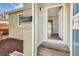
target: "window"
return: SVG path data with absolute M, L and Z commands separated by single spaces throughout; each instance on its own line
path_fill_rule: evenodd
M 76 15 L 79 11 L 79 3 L 73 3 L 73 15 Z
M 79 3 L 73 3 L 73 15 L 72 19 L 74 28 L 72 28 L 72 35 L 71 33 L 72 37 L 72 55 L 75 56 L 79 56 Z
M 75 30 L 74 28 L 73 33 L 73 47 L 72 51 L 74 56 L 79 56 L 79 30 Z
M 79 14 L 78 16 L 79 10 L 79 3 L 73 3 L 73 17 L 74 15 L 73 22 L 74 27 L 75 26 L 79 26 Z M 76 14 L 77 14 L 77 15 L 76 16 Z
M 23 18 L 22 20 L 23 14 L 20 14 L 19 17 L 19 25 L 23 24 L 22 23 L 22 22 Z
M 18 17 L 18 25 L 21 26 L 23 24 L 21 23 L 28 22 L 32 22 L 32 16 L 24 16 L 23 14 L 19 14 Z

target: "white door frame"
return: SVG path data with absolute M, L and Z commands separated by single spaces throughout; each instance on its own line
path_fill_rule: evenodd
M 71 2 L 70 7 L 70 12 L 71 10 L 70 15 L 70 56 L 72 56 L 72 33 L 73 35 L 72 30 L 72 22 L 73 10 L 73 4 Z
M 47 19 L 46 26 L 46 31 L 47 35 L 46 33 L 46 39 L 44 40 L 48 40 L 48 9 L 57 7 L 64 6 L 64 4 L 58 4 L 60 5 L 49 6 L 45 8 L 46 12 L 46 21 Z M 44 29 L 44 31 L 45 31 L 45 30 Z

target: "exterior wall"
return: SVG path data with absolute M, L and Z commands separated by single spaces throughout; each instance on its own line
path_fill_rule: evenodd
M 24 16 L 32 16 L 32 9 L 26 9 L 28 10 L 24 10 Z
M 16 16 L 20 13 L 23 13 L 23 11 L 19 11 L 21 12 L 12 13 L 14 14 L 9 14 L 9 26 L 10 24 L 9 31 L 9 37 L 11 37 L 23 40 L 23 36 L 22 35 L 23 29 L 20 27 L 18 27 L 18 16 Z
M 32 10 L 29 5 L 29 4 L 24 4 L 24 6 L 22 7 L 24 7 L 23 11 L 21 11 L 9 14 L 9 24 L 10 22 L 9 26 L 10 24 L 9 33 L 9 37 L 17 38 L 23 40 L 24 42 L 23 47 L 24 45 L 23 52 L 24 50 L 24 55 L 27 56 L 31 56 L 32 54 L 32 22 L 23 22 L 21 27 L 19 27 L 18 23 L 19 19 L 18 21 L 18 16 L 16 15 L 23 13 L 23 15 L 27 17 L 28 16 L 32 16 Z M 27 9 L 27 5 L 29 6 Z M 32 5 L 31 4 L 31 6 L 32 6 Z
M 32 3 L 23 3 L 24 10 L 25 9 L 31 9 L 32 7 Z
M 23 34 L 24 46 L 24 55 L 27 56 L 31 56 L 32 54 L 32 22 L 25 22 L 27 23 L 23 23 Z
M 23 52 L 24 50 L 24 55 L 27 56 L 32 56 L 32 22 L 24 22 L 23 25 L 23 35 L 24 45 L 24 49 Z M 25 8 L 23 13 L 25 17 L 30 16 L 32 16 L 32 7 L 31 9 L 32 5 L 33 4 L 27 4 L 29 5 L 25 4 L 24 3 L 24 8 Z M 27 8 L 28 8 L 28 9 L 27 10 Z

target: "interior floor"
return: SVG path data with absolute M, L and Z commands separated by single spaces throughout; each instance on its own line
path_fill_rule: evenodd
M 37 51 L 37 55 L 40 56 L 69 56 L 69 49 L 67 45 L 59 43 L 53 42 L 46 42 L 48 41 L 44 42 L 38 47 Z
M 59 40 L 63 40 L 57 35 L 59 34 L 53 34 L 49 37 L 47 38 L 50 39 Z
M 17 51 L 23 53 L 23 40 L 21 40 L 13 38 L 8 38 L 6 39 L 0 40 L 0 56 L 9 56 L 9 54 L 15 51 Z

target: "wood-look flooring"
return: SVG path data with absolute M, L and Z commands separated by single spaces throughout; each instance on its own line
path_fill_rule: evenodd
M 61 51 L 54 49 L 46 47 L 45 47 L 41 45 L 41 46 L 38 47 L 37 52 L 37 56 L 69 56 L 69 52 Z
M 49 37 L 48 38 L 48 39 L 55 40 L 63 40 L 57 35 L 59 34 L 53 34 Z

